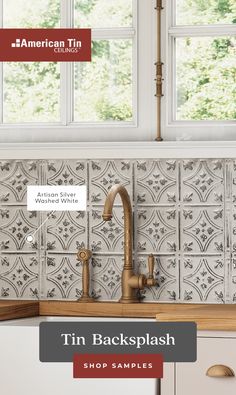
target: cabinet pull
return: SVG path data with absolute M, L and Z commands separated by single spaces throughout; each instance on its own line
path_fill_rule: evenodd
M 216 377 L 214 378 L 225 377 L 234 377 L 235 375 L 234 371 L 230 368 L 228 366 L 222 365 L 213 365 L 207 370 L 206 375 L 210 377 Z

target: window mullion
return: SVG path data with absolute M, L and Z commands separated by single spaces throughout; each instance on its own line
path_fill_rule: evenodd
M 120 28 L 100 29 L 92 29 L 92 39 L 96 40 L 97 39 L 114 39 L 131 38 L 131 39 L 135 36 L 136 32 L 136 29 L 134 28 L 125 28 L 120 27 Z
M 170 27 L 169 30 L 169 34 L 170 36 L 179 37 L 201 37 L 208 36 L 206 37 L 213 36 L 235 35 L 236 35 L 236 26 L 226 25 L 216 26 L 218 25 L 209 25 L 205 26 L 186 26 Z
M 73 66 L 72 62 L 61 62 L 60 66 L 61 74 L 61 95 L 60 99 L 61 107 L 61 123 L 66 126 L 71 123 L 72 119 L 72 102 L 73 104 L 72 95 L 73 95 L 72 88 L 72 72 Z M 69 28 L 73 27 L 73 14 L 74 0 L 61 0 L 61 28 Z

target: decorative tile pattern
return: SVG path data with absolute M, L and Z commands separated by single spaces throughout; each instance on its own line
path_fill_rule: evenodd
M 2 254 L 0 258 L 0 292 L 1 298 L 11 297 L 12 299 L 17 298 L 39 298 L 38 277 L 39 264 L 38 260 L 37 255 L 29 254 L 22 255 L 8 254 Z
M 66 186 L 71 185 L 84 185 L 87 180 L 87 165 L 85 161 L 72 161 L 74 160 L 66 161 L 59 160 L 57 161 L 48 161 L 45 166 L 46 166 L 45 172 L 46 180 L 47 185 L 62 185 Z
M 130 195 L 134 213 L 134 256 L 135 272 L 146 273 L 148 254 L 155 253 L 155 273 L 160 285 L 140 292 L 143 302 L 157 301 L 198 303 L 236 303 L 236 160 L 179 159 L 127 160 L 98 159 L 82 160 L 9 160 L 0 161 L 0 298 L 17 298 L 32 299 L 39 298 L 76 300 L 81 296 L 82 282 L 82 265 L 76 259 L 76 253 L 79 248 L 88 247 L 94 252 L 90 268 L 91 276 L 91 292 L 95 298 L 102 300 L 119 300 L 121 293 L 121 276 L 123 265 L 124 236 L 123 211 L 119 197 L 115 201 L 112 221 L 103 222 L 102 213 L 106 195 L 114 184 L 124 184 Z M 88 201 L 87 212 L 64 212 L 46 213 L 28 212 L 26 206 L 26 195 L 27 185 L 88 185 Z M 33 235 L 33 242 L 29 243 L 26 238 Z
M 138 253 L 146 252 L 151 253 L 151 252 L 172 253 L 176 251 L 178 242 L 177 237 L 178 233 L 176 231 L 178 218 L 176 208 L 164 207 L 155 208 L 151 207 L 142 207 L 142 209 L 137 209 L 137 213 L 136 222 L 137 229 L 136 248 Z
M 121 296 L 121 276 L 123 265 L 123 255 L 95 255 L 92 261 L 92 284 L 93 288 L 97 295 L 100 295 L 101 300 L 118 300 Z
M 182 281 L 180 289 L 181 289 L 181 297 L 184 302 L 198 301 L 201 302 L 207 301 L 209 303 L 225 302 L 224 275 L 224 256 L 206 256 L 202 257 L 194 256 L 185 256 L 181 263 Z
M 0 203 L 1 205 L 13 203 L 17 204 L 21 203 L 26 204 L 26 197 L 27 185 L 35 185 L 40 182 L 39 169 L 39 161 L 14 161 L 0 161 Z
M 87 212 L 55 212 L 48 215 L 48 219 L 45 224 L 46 232 L 46 246 L 47 250 L 52 252 L 59 251 L 75 251 L 80 248 L 87 246 Z
M 224 248 L 224 236 L 223 232 L 224 220 L 224 213 L 222 207 L 218 208 L 213 207 L 195 207 L 189 208 L 185 209 L 184 207 L 182 214 L 183 231 L 181 235 L 182 241 L 182 248 L 184 253 L 191 252 L 198 253 L 205 252 L 203 253 L 210 252 L 215 253 L 219 252 L 223 252 Z
M 224 170 L 224 162 L 221 160 L 184 160 L 181 167 L 182 177 L 182 201 L 186 204 L 208 203 L 211 204 L 219 204 L 223 202 L 224 188 L 223 184 Z
M 90 183 L 90 200 L 91 204 L 96 205 L 103 205 L 107 194 L 111 187 L 117 184 L 121 184 L 126 187 L 132 200 L 133 193 L 132 188 L 132 183 L 133 167 L 132 163 L 128 160 L 124 160 L 116 161 L 110 160 L 106 161 L 102 160 L 92 160 L 89 165 Z M 118 196 L 115 205 L 120 204 L 121 202 Z
M 179 296 L 179 292 L 177 279 L 178 275 L 179 267 L 179 263 L 177 258 L 175 255 L 171 256 L 163 256 L 155 255 L 154 277 L 158 282 L 158 286 L 147 288 L 140 292 L 144 302 L 156 301 L 158 300 L 174 302 L 178 300 Z M 148 257 L 140 255 L 137 261 L 137 270 L 139 273 L 147 275 L 148 270 L 147 265 L 147 261 Z
M 176 160 L 171 160 L 167 161 L 137 161 L 135 168 L 135 202 L 140 205 L 145 204 L 175 204 L 178 198 L 177 193 L 177 180 L 176 182 L 177 172 L 178 168 Z
M 110 251 L 122 253 L 123 249 L 124 232 L 123 231 L 124 226 L 123 223 L 123 213 L 122 208 L 118 208 L 118 207 L 113 210 L 113 216 L 112 220 L 107 222 L 103 221 L 102 216 L 103 208 L 95 208 L 93 207 L 89 213 L 90 219 L 90 246 L 93 252 L 98 253 L 110 252 Z
M 81 289 L 81 267 L 80 263 L 76 259 L 75 254 L 71 255 L 59 254 L 48 254 L 46 258 L 46 267 L 44 281 L 44 288 L 45 292 L 44 297 L 50 299 L 54 298 L 57 299 L 67 298 L 70 299 L 76 299 L 77 289 Z
M 39 213 L 27 211 L 26 207 L 7 206 L 0 210 L 1 223 L 0 230 L 0 250 L 7 252 L 14 251 L 33 251 L 37 250 L 39 244 L 38 235 L 39 234 L 35 232 L 39 225 Z M 28 243 L 26 237 L 32 235 L 34 239 L 34 243 Z

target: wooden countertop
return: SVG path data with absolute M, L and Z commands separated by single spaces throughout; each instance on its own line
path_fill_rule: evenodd
M 193 304 L 157 303 L 144 303 L 122 304 L 114 302 L 79 303 L 76 301 L 19 301 L 15 300 L 7 301 L 0 301 L 0 320 L 4 320 L 28 317 L 37 316 L 79 316 L 102 317 L 147 318 L 155 318 L 159 321 L 169 322 L 192 321 L 196 322 L 199 330 L 209 330 L 236 331 L 236 305 L 211 305 Z
M 189 308 L 184 311 L 180 309 L 176 309 L 176 311 L 171 311 L 161 312 L 156 315 L 156 319 L 159 321 L 170 322 L 180 322 L 193 321 L 197 323 L 198 330 L 208 330 L 231 331 L 236 331 L 236 305 L 196 305 L 192 308 L 193 305 L 189 305 Z
M 167 312 L 176 311 L 176 309 L 185 311 L 190 305 L 182 304 L 152 303 L 133 303 L 123 304 L 116 302 L 106 302 L 84 303 L 80 303 L 77 301 L 40 301 L 40 315 L 45 316 L 76 316 L 109 317 L 142 318 L 156 318 L 156 314 L 163 312 Z
M 37 301 L 24 301 L 10 300 L 6 301 L 0 300 L 0 321 L 13 319 L 29 317 L 38 316 L 39 314 L 39 302 Z
M 121 317 L 128 318 L 128 317 L 137 318 L 155 318 L 159 321 L 164 321 L 168 322 L 175 321 L 192 321 L 196 322 L 199 330 L 219 330 L 236 331 L 236 305 L 228 305 L 192 304 L 150 303 L 122 304 L 114 302 L 80 303 L 76 302 L 56 301 L 42 301 L 40 304 L 40 315 L 73 316 Z

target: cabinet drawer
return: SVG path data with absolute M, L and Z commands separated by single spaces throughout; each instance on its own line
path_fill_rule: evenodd
M 208 377 L 206 374 L 207 370 L 212 366 L 217 365 L 225 365 L 231 368 L 236 376 L 236 338 L 198 338 L 197 355 L 197 363 L 181 363 L 176 364 L 176 395 L 225 395 L 223 394 L 232 395 L 236 395 L 236 377 Z

